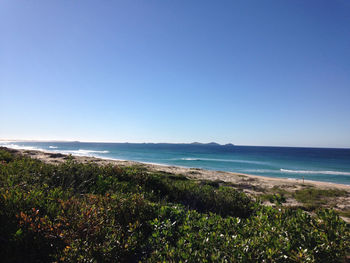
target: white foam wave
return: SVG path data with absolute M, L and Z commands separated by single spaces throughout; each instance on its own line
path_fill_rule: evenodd
M 289 173 L 304 174 L 317 174 L 334 175 L 350 175 L 350 172 L 332 171 L 326 171 L 308 170 L 294 170 L 284 169 L 280 169 L 281 172 Z
M 106 150 L 92 150 L 81 149 L 77 150 L 66 150 L 56 151 L 65 154 L 70 154 L 78 156 L 96 156 L 98 154 L 105 154 L 110 152 Z
M 242 172 L 247 173 L 278 173 L 282 172 L 280 170 L 264 169 L 246 169 L 242 170 Z
M 199 161 L 202 159 L 198 158 L 180 158 L 181 160 L 190 161 Z
M 17 141 L 5 140 L 0 140 L 1 145 L 4 144 L 6 144 L 15 142 Z
M 36 150 L 40 151 L 58 153 L 67 154 L 71 154 L 77 156 L 94 156 L 98 157 L 99 154 L 105 154 L 110 152 L 106 150 L 88 150 L 84 149 L 74 150 L 55 150 L 59 147 L 53 146 L 49 146 L 49 150 L 33 146 L 29 146 L 5 143 L 6 144 L 0 144 L 0 146 L 2 146 L 14 149 L 29 150 Z
M 31 150 L 45 151 L 44 149 L 32 146 L 17 145 L 15 144 L 0 144 L 0 146 L 1 146 L 14 149 Z
M 185 157 L 187 158 L 180 158 L 180 160 L 187 161 L 206 161 L 223 162 L 227 162 L 242 163 L 259 164 L 267 164 L 266 162 L 254 161 L 248 160 L 230 159 L 224 159 L 206 158 L 197 158 L 189 157 L 191 158 Z

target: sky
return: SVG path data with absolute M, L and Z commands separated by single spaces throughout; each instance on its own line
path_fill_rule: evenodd
M 233 143 L 239 145 L 303 146 L 322 147 L 350 147 L 350 2 L 346 0 L 324 1 L 320 0 L 212 1 L 176 0 L 95 1 L 87 0 L 2 0 L 0 7 L 0 139 L 70 140 L 124 142 L 204 142 Z

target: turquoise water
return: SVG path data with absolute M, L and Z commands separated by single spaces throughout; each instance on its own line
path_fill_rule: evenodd
M 130 160 L 142 162 L 154 163 L 226 171 L 273 177 L 294 178 L 330 182 L 350 185 L 350 149 L 312 148 L 280 147 L 231 146 L 186 144 L 145 144 L 123 143 L 93 143 L 71 142 L 2 142 L 0 145 L 15 148 L 30 149 L 34 149 L 78 155 L 84 155 L 115 159 Z

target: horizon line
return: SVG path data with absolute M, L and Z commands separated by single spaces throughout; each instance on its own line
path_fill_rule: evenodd
M 350 146 L 345 147 L 315 146 L 296 146 L 274 145 L 258 145 L 240 144 L 230 143 L 232 142 L 222 144 L 214 141 L 208 142 L 201 142 L 197 141 L 189 142 L 133 142 L 123 141 L 125 142 L 117 141 L 90 141 L 88 140 L 84 141 L 71 139 L 69 140 L 49 140 L 27 139 L 1 139 L 0 137 L 0 142 L 59 142 L 67 142 L 88 143 L 107 143 L 134 144 L 197 144 L 195 143 L 202 144 L 208 144 L 213 143 L 217 144 L 221 146 L 229 145 L 236 146 L 257 147 L 274 147 L 279 148 L 277 147 L 294 148 L 315 148 L 336 149 L 350 149 Z

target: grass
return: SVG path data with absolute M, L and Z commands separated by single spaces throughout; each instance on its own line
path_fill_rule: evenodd
M 326 189 L 328 190 L 307 187 L 307 188 L 295 191 L 293 194 L 293 196 L 297 201 L 302 203 L 307 207 L 309 207 L 318 208 L 322 206 L 327 205 L 329 206 L 331 201 L 336 197 L 346 196 L 348 195 L 347 191 L 338 189 Z
M 318 189 L 312 186 L 308 185 L 302 185 L 304 188 L 294 191 L 288 191 L 280 187 L 275 186 L 271 189 L 263 194 L 259 195 L 260 201 L 267 201 L 271 203 L 279 203 L 281 204 L 285 202 L 287 198 L 291 198 L 295 200 L 300 203 L 297 207 L 306 211 L 314 212 L 323 207 L 326 208 L 333 208 L 337 203 L 337 197 L 345 197 L 349 195 L 348 191 L 337 189 Z M 350 218 L 350 210 L 335 210 L 338 214 L 344 217 Z

